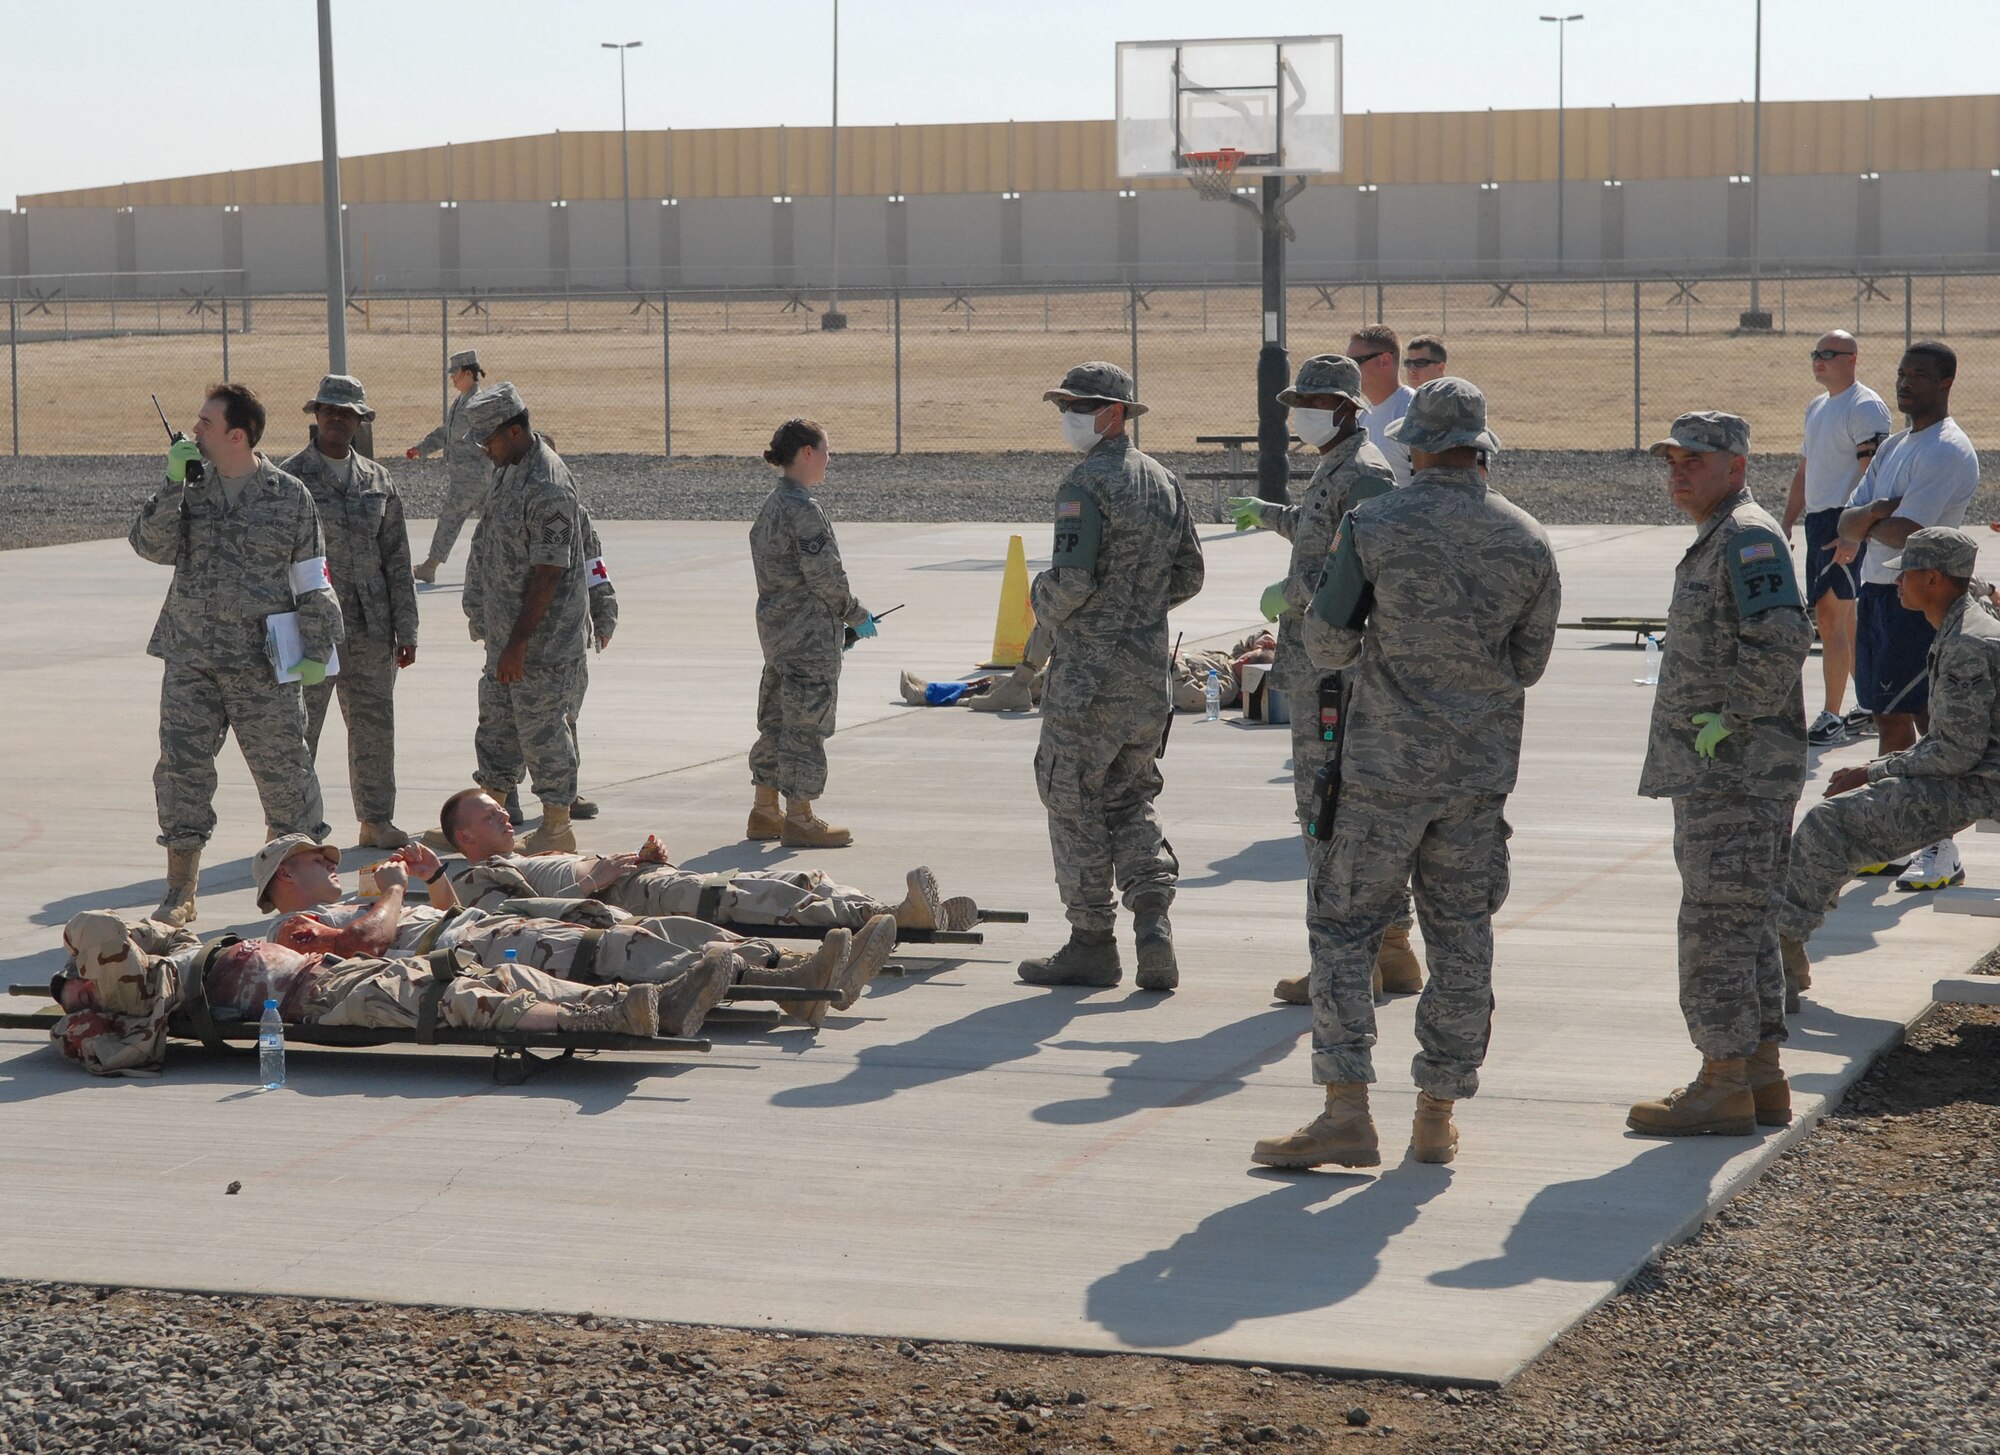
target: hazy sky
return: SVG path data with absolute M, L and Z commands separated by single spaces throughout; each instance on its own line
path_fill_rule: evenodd
M 479 0 L 333 0 L 343 154 L 563 130 L 617 128 L 617 60 L 599 41 L 643 40 L 627 57 L 633 127 L 822 124 L 828 116 L 830 0 Z M 1334 32 L 1345 35 L 1348 110 L 1520 108 L 1554 103 L 1557 27 L 1537 22 L 1538 0 L 1382 0 L 1373 6 L 1318 0 L 846 0 L 842 7 L 842 121 L 865 124 L 1110 117 L 1113 43 L 1125 39 Z M 0 12 L 9 73 L 0 91 L 0 204 L 18 194 L 312 159 L 319 147 L 313 0 L 213 0 L 193 8 L 145 0 L 9 1 Z M 1766 97 L 1777 99 L 1976 93 L 1996 89 L 1992 58 L 2000 52 L 2000 0 L 1765 0 Z M 1579 0 L 1585 20 L 1569 27 L 1569 102 L 1636 105 L 1736 100 L 1752 94 L 1752 0 Z

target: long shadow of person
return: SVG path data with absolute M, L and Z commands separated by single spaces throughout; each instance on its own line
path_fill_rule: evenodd
M 1100 1123 L 1154 1108 L 1190 1106 L 1217 1099 L 1241 1088 L 1251 1073 L 1283 1059 L 1309 1030 L 1309 1022 L 1293 1008 L 1268 1011 L 1210 1031 L 1197 1038 L 1166 1041 L 1064 1041 L 1055 1043 L 1054 1049 L 1126 1053 L 1134 1057 L 1129 1064 L 1105 1072 L 1105 1095 L 1054 1102 L 1035 1109 L 1034 1118 L 1045 1123 L 1069 1125 Z
M 93 909 L 135 910 L 140 914 L 149 913 L 165 893 L 165 877 L 156 877 L 117 887 L 90 889 L 46 904 L 29 918 L 33 924 L 62 927 L 76 914 Z M 251 887 L 251 859 L 242 858 L 225 862 L 205 865 L 198 876 L 197 897 L 208 897 Z
M 1178 881 L 1181 889 L 1216 887 L 1244 881 L 1275 883 L 1303 879 L 1304 861 L 1298 847 L 1298 835 L 1288 834 L 1281 837 L 1254 842 L 1235 853 L 1209 864 L 1207 874 L 1194 878 L 1183 877 Z
M 1213 1214 L 1166 1248 L 1150 1252 L 1096 1281 L 1087 1292 L 1086 1316 L 1133 1348 L 1179 1348 L 1223 1332 L 1242 1322 L 1330 1307 L 1367 1288 L 1379 1271 L 1382 1252 L 1394 1237 L 1414 1224 L 1424 1206 L 1451 1185 L 1450 1169 L 1409 1162 L 1374 1179 L 1341 1173 L 1309 1175 L 1253 1174 L 1283 1184 L 1265 1195 Z M 1314 1205 L 1331 1197 L 1339 1199 L 1315 1212 Z

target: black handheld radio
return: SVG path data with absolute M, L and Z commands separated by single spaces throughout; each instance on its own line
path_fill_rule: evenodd
M 171 443 L 177 443 L 187 438 L 186 434 L 174 430 L 167 420 L 157 398 L 154 394 L 152 399 L 162 424 L 168 435 Z M 188 463 L 185 467 L 185 480 L 190 483 L 199 483 L 205 479 L 204 462 L 197 460 Z

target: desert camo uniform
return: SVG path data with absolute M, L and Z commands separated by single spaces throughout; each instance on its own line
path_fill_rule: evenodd
M 1317 669 L 1342 672 L 1349 703 L 1337 804 L 1328 838 L 1313 843 L 1309 916 L 1314 1079 L 1323 1084 L 1372 1082 L 1375 1029 L 1372 980 L 1379 943 L 1412 883 L 1430 971 L 1417 1008 L 1413 1079 L 1420 1090 L 1448 1102 L 1473 1096 L 1487 1048 L 1492 1011 L 1493 918 L 1509 890 L 1505 802 L 1517 779 L 1525 690 L 1539 680 L 1552 653 L 1561 588 L 1549 538 L 1535 519 L 1487 487 L 1478 469 L 1435 466 L 1352 510 L 1337 530 L 1321 589 L 1304 621 L 1303 641 Z M 1463 379 L 1446 377 L 1425 385 L 1395 428 L 1405 443 L 1433 454 L 1463 446 L 1494 450 L 1481 394 Z M 1372 605 L 1358 618 L 1354 606 L 1372 593 Z
M 874 915 L 895 913 L 895 906 L 881 903 L 816 871 L 731 871 L 707 875 L 670 865 L 647 865 L 586 896 L 640 916 L 689 916 L 715 924 L 861 928 Z M 570 899 L 586 897 L 580 883 L 592 857 L 570 854 L 497 855 L 456 874 L 452 880 L 461 903 L 496 908 L 509 899 Z
M 154 776 L 161 843 L 171 850 L 198 850 L 214 831 L 215 758 L 232 728 L 252 774 L 270 832 L 327 835 L 321 792 L 306 739 L 306 712 L 299 683 L 279 683 L 266 647 L 266 617 L 296 610 L 305 657 L 324 662 L 343 637 L 341 608 L 326 580 L 324 538 L 312 498 L 298 480 L 260 456 L 252 476 L 226 490 L 212 466 L 203 482 L 165 482 L 142 507 L 129 532 L 130 545 L 145 560 L 174 566 L 174 578 L 147 650 L 166 663 L 161 690 L 160 757 Z
M 1678 921 L 1680 1002 L 1693 1043 L 1711 1061 L 1754 1057 L 1760 1043 L 1785 1040 L 1784 985 L 1776 916 L 1786 876 L 1792 818 L 1806 772 L 1807 744 L 1801 671 L 1812 635 L 1781 529 L 1744 489 L 1724 499 L 1702 525 L 1677 567 L 1639 794 L 1674 800 L 1674 851 L 1684 887 Z M 1749 426 L 1737 416 L 1705 412 L 1677 418 L 1667 445 L 1748 455 Z M 1709 759 L 1696 753 L 1694 715 L 1718 711 L 1728 732 Z

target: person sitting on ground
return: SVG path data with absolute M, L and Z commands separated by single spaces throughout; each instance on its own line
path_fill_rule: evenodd
M 515 831 L 502 805 L 479 789 L 467 789 L 453 795 L 440 810 L 440 828 L 470 866 L 454 875 L 456 891 L 463 903 L 495 909 L 507 900 L 592 898 L 639 915 L 688 915 L 720 924 L 861 928 L 873 917 L 890 913 L 901 930 L 968 929 L 978 921 L 977 906 L 968 898 L 942 899 L 934 873 L 922 865 L 908 872 L 906 898 L 892 904 L 833 881 L 821 871 L 735 871 L 721 875 L 705 875 L 673 865 L 658 837 L 650 837 L 637 852 L 593 856 L 573 854 L 526 855 L 517 851 Z
M 259 908 L 279 914 L 267 937 L 296 951 L 344 956 L 420 957 L 437 949 L 464 949 L 488 967 L 505 964 L 510 950 L 520 962 L 566 980 L 660 984 L 663 1024 L 686 1025 L 685 1006 L 713 1006 L 712 984 L 833 990 L 836 1000 L 802 1003 L 793 1010 L 799 1019 L 818 1029 L 829 1008 L 851 1007 L 886 962 L 895 942 L 893 920 L 880 915 L 857 934 L 831 933 L 812 955 L 801 955 L 686 917 L 632 918 L 622 912 L 586 899 L 566 918 L 536 917 L 461 906 L 440 861 L 427 847 L 413 844 L 372 868 L 376 897 L 342 897 L 337 854 L 301 836 L 285 836 L 266 845 L 253 862 Z M 429 904 L 405 903 L 410 875 L 429 881 Z

